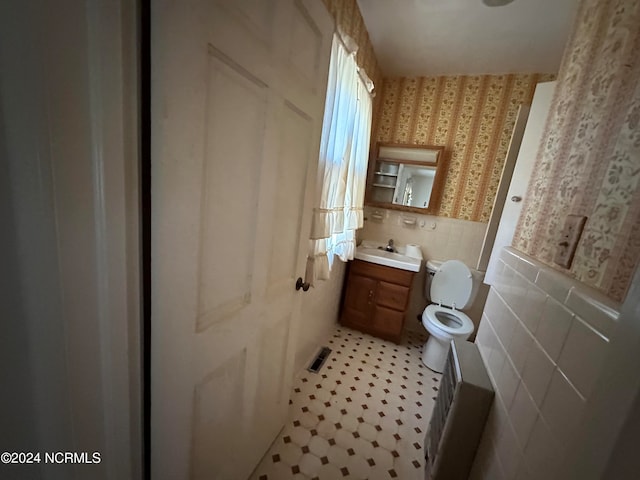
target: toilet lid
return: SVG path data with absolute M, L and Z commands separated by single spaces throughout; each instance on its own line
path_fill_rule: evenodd
M 440 304 L 461 309 L 465 307 L 471 296 L 473 285 L 473 280 L 471 272 L 467 266 L 462 262 L 458 260 L 450 260 L 443 263 L 435 274 L 432 281 L 430 291 L 431 301 Z

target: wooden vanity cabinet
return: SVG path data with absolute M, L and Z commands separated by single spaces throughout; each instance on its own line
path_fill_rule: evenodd
M 401 337 L 413 279 L 414 272 L 394 268 L 375 264 L 355 259 L 349 263 L 340 323 L 348 327 L 385 339 L 398 343 Z

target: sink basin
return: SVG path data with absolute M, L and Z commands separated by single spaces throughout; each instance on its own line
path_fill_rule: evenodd
M 420 270 L 422 261 L 419 259 L 398 253 L 382 250 L 375 247 L 360 246 L 356 248 L 355 258 L 361 260 L 380 265 L 416 272 Z

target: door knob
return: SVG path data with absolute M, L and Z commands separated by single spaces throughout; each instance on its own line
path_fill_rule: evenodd
M 305 292 L 309 290 L 310 286 L 310 282 L 303 282 L 303 279 L 300 277 L 298 277 L 295 287 L 297 291 L 301 289 Z

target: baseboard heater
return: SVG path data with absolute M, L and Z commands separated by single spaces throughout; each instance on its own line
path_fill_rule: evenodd
M 426 480 L 464 480 L 468 478 L 494 395 L 494 391 L 479 351 L 477 345 L 468 341 L 452 340 L 451 345 L 442 377 L 440 387 L 425 439 Z

